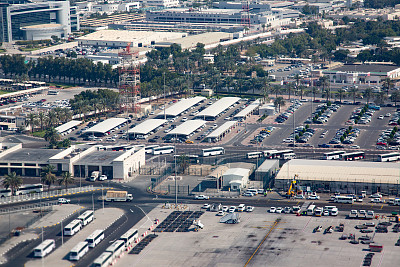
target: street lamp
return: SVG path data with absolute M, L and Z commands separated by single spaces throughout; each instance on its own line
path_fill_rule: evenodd
M 103 215 L 104 213 L 104 199 L 103 190 L 103 186 L 101 183 L 102 191 L 102 203 Z

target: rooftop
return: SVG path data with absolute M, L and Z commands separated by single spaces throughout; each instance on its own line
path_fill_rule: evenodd
M 163 41 L 180 38 L 187 36 L 187 34 L 178 32 L 165 32 L 143 31 L 109 30 L 101 30 L 78 38 L 78 40 L 90 40 L 107 41 L 130 42 L 143 42 L 145 39 L 159 41 L 163 40 Z
M 76 120 L 72 120 L 55 128 L 59 133 L 62 133 L 72 128 L 81 124 L 83 122 L 81 121 Z
M 94 126 L 84 131 L 84 133 L 103 133 L 103 134 L 122 124 L 126 122 L 127 120 L 123 118 L 111 118 L 101 122 Z
M 165 110 L 165 115 L 167 116 L 174 117 L 180 114 L 188 109 L 193 106 L 205 100 L 207 98 L 203 97 L 197 96 L 196 97 L 184 99 L 182 99 L 176 103 L 169 107 Z M 159 117 L 164 115 L 164 111 L 162 111 L 156 115 L 159 116 Z
M 36 29 L 50 28 L 63 27 L 63 25 L 59 24 L 38 24 L 40 25 L 35 25 L 25 26 L 21 28 L 30 29 L 34 29 L 38 28 Z
M 260 101 L 257 99 L 246 107 L 244 109 L 234 116 L 234 118 L 240 118 L 245 117 L 256 109 L 260 105 Z
M 92 164 L 97 165 L 111 165 L 113 161 L 126 152 L 124 151 L 95 151 L 83 157 L 79 160 L 78 164 L 83 165 L 88 165 Z
M 200 127 L 206 124 L 206 122 L 202 120 L 189 120 L 181 124 L 167 134 L 168 136 L 183 135 L 187 136 L 189 135 Z
M 182 49 L 187 49 L 194 48 L 197 44 L 198 43 L 203 43 L 204 45 L 208 45 L 220 42 L 222 38 L 223 39 L 226 39 L 231 38 L 232 34 L 224 32 L 209 32 L 200 34 L 194 35 L 192 35 L 182 38 L 171 40 L 166 42 L 162 42 L 162 41 L 155 44 L 155 46 L 168 46 L 172 44 L 176 44 L 180 45 Z
M 55 149 L 40 149 L 24 148 L 18 150 L 14 152 L 11 152 L 7 154 L 0 158 L 0 162 L 17 162 L 15 163 L 29 162 L 41 164 L 44 164 L 48 163 L 49 158 L 50 158 L 61 152 L 63 150 Z
M 206 117 L 215 117 L 217 116 L 232 105 L 239 101 L 241 99 L 238 97 L 225 97 L 220 99 L 207 108 L 202 111 L 198 114 L 195 116 L 199 118 Z
M 279 166 L 279 160 L 266 160 L 257 168 L 256 172 L 266 172 L 270 171 L 270 169 L 276 165 Z
M 143 134 L 147 134 L 155 129 L 160 126 L 167 122 L 167 120 L 161 119 L 148 119 L 133 128 L 129 130 L 128 129 L 128 133 Z
M 395 65 L 377 64 L 347 64 L 340 67 L 333 69 L 332 70 L 332 71 L 339 72 L 363 72 L 382 73 L 387 73 L 391 71 L 395 70 L 399 68 L 400 67 Z
M 217 138 L 231 127 L 236 125 L 237 121 L 228 121 L 226 122 L 206 136 L 208 138 Z

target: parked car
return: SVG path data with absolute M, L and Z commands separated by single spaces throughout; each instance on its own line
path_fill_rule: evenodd
M 70 199 L 63 198 L 59 198 L 58 201 L 58 203 L 63 204 L 69 204 L 70 203 Z
M 202 200 L 208 200 L 209 198 L 209 196 L 203 195 L 197 195 L 196 194 L 195 199 Z

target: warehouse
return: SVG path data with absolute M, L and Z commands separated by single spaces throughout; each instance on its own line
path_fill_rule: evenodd
M 275 187 L 282 190 L 287 190 L 289 182 L 297 175 L 297 184 L 307 191 L 328 192 L 355 193 L 363 191 L 370 193 L 380 192 L 390 194 L 399 194 L 399 171 L 398 164 L 394 163 L 355 161 L 314 160 L 295 159 L 287 162 L 282 167 L 275 179 Z
M 75 127 L 81 124 L 83 122 L 81 121 L 76 120 L 72 120 L 70 121 L 55 128 L 55 129 L 58 133 L 62 134 L 68 131 L 73 129 Z
M 225 97 L 220 99 L 207 108 L 202 111 L 198 114 L 197 113 L 196 118 L 201 119 L 207 120 L 208 121 L 212 121 L 219 117 L 222 113 L 223 112 L 236 103 L 240 101 L 240 98 L 236 97 Z
M 102 136 L 106 135 L 106 133 L 110 132 L 110 131 L 118 126 L 120 126 L 127 122 L 127 119 L 121 118 L 111 118 L 99 123 L 88 129 L 84 131 L 83 130 L 83 135 L 87 135 Z
M 182 99 L 178 102 L 163 111 L 161 111 L 158 115 L 157 113 L 157 118 L 161 119 L 166 118 L 174 118 L 179 115 L 202 102 L 207 98 L 203 97 L 197 96 L 192 98 Z
M 141 136 L 145 137 L 167 122 L 167 120 L 161 119 L 149 119 L 129 130 L 128 131 L 128 132 L 130 139 L 134 139 L 137 137 Z
M 255 180 L 258 181 L 263 181 L 263 187 L 271 188 L 272 186 L 273 179 L 278 172 L 279 168 L 279 160 L 266 160 L 256 169 L 255 174 Z
M 260 102 L 258 99 L 256 100 L 250 104 L 237 114 L 235 115 L 233 119 L 239 121 L 241 121 L 245 119 L 249 116 L 253 114 L 258 108 L 260 106 Z
M 223 175 L 223 187 L 228 186 L 233 190 L 239 190 L 243 188 L 247 185 L 251 171 L 249 169 L 243 168 L 229 168 Z
M 165 137 L 167 139 L 178 138 L 187 140 L 190 136 L 194 134 L 194 132 L 200 128 L 205 126 L 206 122 L 202 120 L 190 120 L 185 122 L 178 126 L 167 134 Z
M 230 121 L 226 122 L 206 136 L 205 140 L 207 140 L 207 142 L 217 142 L 219 141 L 233 129 L 234 129 L 237 123 L 237 121 Z

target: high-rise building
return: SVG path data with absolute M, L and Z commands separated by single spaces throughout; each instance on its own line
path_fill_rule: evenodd
M 9 1 L 4 3 L 0 3 L 0 42 L 9 42 L 15 40 L 24 40 L 28 34 L 32 40 L 43 39 L 49 39 L 51 35 L 55 35 L 59 37 L 66 37 L 71 31 L 70 5 L 69 1 L 58 1 L 36 2 L 36 3 L 20 1 Z M 50 27 L 48 26 L 55 23 L 54 27 Z M 40 27 L 40 25 L 46 25 L 46 27 Z M 46 31 L 42 30 L 47 27 Z

